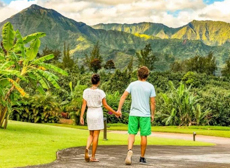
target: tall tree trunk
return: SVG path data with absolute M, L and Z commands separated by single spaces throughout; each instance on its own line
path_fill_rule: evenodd
M 2 129 L 3 125 L 5 119 L 5 123 L 6 123 L 4 127 L 6 129 L 8 120 L 8 117 L 6 117 L 7 110 L 8 110 L 7 106 L 5 107 L 3 107 L 0 114 L 0 129 L 1 127 Z M 7 102 L 9 102 L 9 98 L 11 93 L 12 93 L 15 88 L 14 84 L 10 89 L 5 96 L 4 100 Z M 15 81 L 17 82 L 20 80 L 18 79 Z
M 4 127 L 3 126 L 3 125 L 7 111 L 8 110 L 7 107 L 3 107 L 2 112 L 1 110 L 0 121 L 0 128 Z M 6 121 L 5 120 L 5 122 L 6 122 Z
M 6 129 L 8 121 L 8 115 L 6 118 L 6 115 L 8 108 L 6 107 L 1 108 L 3 109 L 0 114 L 0 128 L 1 128 L 3 127 L 3 123 L 5 123 L 4 126 L 5 130 Z M 9 98 L 11 94 L 15 88 L 14 84 L 9 90 L 5 96 L 4 100 L 7 102 L 10 102 Z M 16 80 L 17 84 L 20 80 L 18 77 Z
M 9 115 L 9 113 L 6 117 L 4 124 L 4 129 L 6 129 L 8 124 Z

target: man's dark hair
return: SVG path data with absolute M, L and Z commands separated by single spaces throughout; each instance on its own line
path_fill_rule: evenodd
M 91 78 L 91 83 L 94 84 L 94 85 L 99 83 L 100 82 L 100 78 L 99 74 L 93 74 Z
M 149 74 L 149 69 L 145 66 L 143 66 L 139 68 L 138 71 L 138 77 L 141 79 L 146 79 L 147 78 Z

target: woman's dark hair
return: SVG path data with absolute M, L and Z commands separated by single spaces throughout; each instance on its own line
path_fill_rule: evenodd
M 93 74 L 91 78 L 91 83 L 95 85 L 96 84 L 98 84 L 100 80 L 100 76 L 97 74 Z

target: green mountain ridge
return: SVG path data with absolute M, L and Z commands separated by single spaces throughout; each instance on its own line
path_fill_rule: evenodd
M 162 38 L 161 34 L 163 34 L 166 36 L 162 39 L 167 39 L 177 31 L 177 29 L 167 27 L 166 25 L 158 23 L 144 22 L 140 22 L 142 23 L 126 24 L 120 24 L 116 23 L 106 24 L 99 24 L 92 26 L 93 28 L 97 29 L 114 30 L 121 31 L 133 34 L 144 34 L 157 37 Z
M 26 35 L 37 32 L 44 32 L 48 35 L 42 39 L 41 48 L 42 49 L 46 46 L 49 48 L 63 50 L 64 41 L 65 42 L 70 45 L 71 53 L 72 57 L 81 59 L 84 57 L 84 53 L 89 53 L 95 43 L 99 41 L 101 52 L 101 54 L 105 61 L 109 59 L 113 59 L 117 68 L 122 68 L 126 66 L 132 56 L 135 56 L 136 51 L 143 49 L 146 44 L 150 43 L 154 52 L 159 54 L 159 61 L 156 66 L 158 70 L 164 70 L 168 68 L 170 63 L 175 59 L 186 59 L 198 55 L 205 56 L 212 50 L 218 61 L 218 64 L 222 65 L 224 60 L 228 57 L 229 54 L 228 43 L 222 46 L 208 46 L 199 40 L 179 39 L 175 38 L 175 39 L 166 38 L 166 36 L 170 37 L 176 34 L 180 29 L 173 29 L 161 24 L 151 25 L 153 24 L 140 23 L 143 25 L 141 29 L 132 29 L 132 33 L 122 31 L 107 29 L 109 30 L 95 29 L 81 22 L 77 22 L 62 15 L 54 10 L 41 7 L 37 5 L 33 5 L 22 11 L 0 23 L 0 29 L 7 22 L 11 22 L 16 30 L 18 28 L 22 35 Z M 173 57 L 172 61 L 167 60 L 168 56 Z M 143 30 L 146 34 L 140 34 Z M 150 27 L 154 27 L 153 31 Z M 152 36 L 155 32 L 156 36 Z M 166 59 L 166 55 L 168 55 Z
M 163 24 L 146 22 L 134 24 L 98 24 L 92 27 L 96 29 L 114 30 L 123 31 L 128 33 L 137 34 L 144 34 L 161 38 L 162 39 L 183 39 L 196 40 L 200 40 L 206 44 L 209 45 L 213 46 L 218 45 L 222 45 L 225 43 L 230 41 L 230 23 L 223 22 L 219 21 L 197 21 L 195 20 L 183 26 L 178 28 L 171 28 L 164 25 Z

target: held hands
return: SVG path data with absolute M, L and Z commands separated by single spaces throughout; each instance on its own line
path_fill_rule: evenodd
M 122 115 L 122 114 L 120 110 L 118 110 L 115 115 L 118 119 L 120 117 L 121 119 Z

